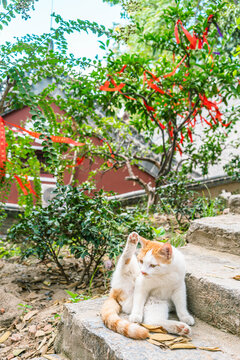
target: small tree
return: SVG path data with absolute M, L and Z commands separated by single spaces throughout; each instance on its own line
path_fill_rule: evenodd
M 111 52 L 108 59 L 108 77 L 106 81 L 100 88 L 105 95 L 101 95 L 99 101 L 104 107 L 107 98 L 106 114 L 112 114 L 123 105 L 130 118 L 128 125 L 133 127 L 145 138 L 145 142 L 149 144 L 149 151 L 144 153 L 131 147 L 124 151 L 120 144 L 112 144 L 115 161 L 113 168 L 127 164 L 129 175 L 126 179 L 139 183 L 145 190 L 148 195 L 148 207 L 157 201 L 156 189 L 162 184 L 163 180 L 171 171 L 177 154 L 184 159 L 184 165 L 190 172 L 199 165 L 203 174 L 207 174 L 209 165 L 217 162 L 224 147 L 225 139 L 239 119 L 239 105 L 235 104 L 229 106 L 229 100 L 238 97 L 240 92 L 239 75 L 239 59 L 235 45 L 232 50 L 231 56 L 225 53 L 225 46 L 231 37 L 232 31 L 228 28 L 221 32 L 218 25 L 219 20 L 229 7 L 229 3 L 221 1 L 217 3 L 211 1 L 203 7 L 197 8 L 195 4 L 189 1 L 177 1 L 173 4 L 165 5 L 161 8 L 153 7 L 144 8 L 146 2 L 140 1 L 136 12 L 144 18 L 143 13 L 152 11 L 158 31 L 132 17 L 132 31 L 129 42 L 133 37 L 146 53 L 133 52 L 125 53 L 114 58 Z M 147 161 L 153 164 L 157 169 L 157 175 L 154 184 L 148 184 L 135 174 L 132 165 L 137 163 L 141 165 L 141 161 Z M 201 143 L 197 144 L 195 140 L 199 133 L 199 128 L 202 128 Z M 239 19 L 232 26 L 239 27 Z M 148 142 L 155 137 L 155 141 Z
M 1 146 L 0 159 L 0 183 L 1 201 L 5 201 L 13 181 L 16 181 L 19 192 L 19 205 L 26 205 L 26 213 L 30 212 L 33 206 L 33 198 L 36 194 L 36 203 L 41 204 L 40 168 L 56 176 L 59 182 L 63 182 L 63 174 L 66 169 L 74 171 L 77 162 L 77 158 L 81 159 L 88 148 L 92 146 L 92 142 L 86 138 L 91 136 L 91 130 L 85 126 L 87 118 L 93 114 L 95 96 L 91 90 L 92 85 L 84 71 L 91 65 L 95 67 L 101 66 L 97 60 L 92 61 L 84 57 L 79 59 L 68 53 L 68 46 L 65 35 L 75 32 L 90 31 L 98 36 L 105 35 L 110 36 L 111 32 L 104 27 L 93 22 L 78 20 L 64 21 L 59 15 L 53 15 L 56 26 L 50 33 L 40 35 L 28 34 L 22 38 L 18 38 L 14 43 L 8 43 L 0 45 L 0 114 L 25 107 L 29 108 L 29 120 L 13 131 L 12 125 L 0 118 L 0 142 Z M 0 16 L 1 26 L 5 26 L 15 17 L 15 13 L 26 11 L 33 5 L 34 1 L 14 1 L 2 2 L 6 9 Z M 44 163 L 40 163 L 32 146 L 35 137 L 42 140 Z M 70 83 L 76 87 L 81 88 L 82 96 L 76 100 L 72 98 L 69 88 Z M 29 176 L 33 177 L 33 187 L 28 180 Z M 88 94 L 88 107 L 84 102 Z M 78 122 L 74 121 L 72 116 L 76 116 Z M 5 172 L 10 176 L 5 178 Z M 55 104 L 59 107 L 57 111 Z

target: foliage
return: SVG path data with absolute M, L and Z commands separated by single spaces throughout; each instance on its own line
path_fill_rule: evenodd
M 0 240 L 0 258 L 7 258 L 7 259 L 14 256 L 20 256 L 21 254 L 21 252 L 20 247 L 15 244 L 9 244 L 5 242 L 2 238 L 2 240 Z
M 7 213 L 6 215 L 4 204 L 0 202 L 0 230 L 1 228 L 3 223 L 7 216 Z
M 96 69 L 101 66 L 97 59 L 92 60 L 85 58 L 75 58 L 73 54 L 68 54 L 68 45 L 66 37 L 75 32 L 91 32 L 99 36 L 110 36 L 111 32 L 95 22 L 85 21 L 78 19 L 65 21 L 60 15 L 52 14 L 55 21 L 56 27 L 51 32 L 40 35 L 28 34 L 22 38 L 16 38 L 14 43 L 0 44 L 0 110 L 1 114 L 13 109 L 19 109 L 29 106 L 28 121 L 21 125 L 34 133 L 42 134 L 39 138 L 42 146 L 43 159 L 39 160 L 35 151 L 32 146 L 34 136 L 21 130 L 13 131 L 11 125 L 6 123 L 7 160 L 6 172 L 9 176 L 0 182 L 1 197 L 7 199 L 14 178 L 17 174 L 29 195 L 24 194 L 18 182 L 17 186 L 19 194 L 19 205 L 24 207 L 26 214 L 31 213 L 34 203 L 41 205 L 40 169 L 55 176 L 61 184 L 63 180 L 64 171 L 71 171 L 71 180 L 74 176 L 76 158 L 91 150 L 94 146 L 89 139 L 93 131 L 91 127 L 86 124 L 86 119 L 90 117 L 98 117 L 94 111 L 96 100 L 96 95 L 93 91 L 97 84 L 85 72 L 91 65 Z M 18 6 L 30 7 L 33 1 L 11 1 L 0 19 L 5 26 L 15 17 L 15 12 Z M 51 136 L 65 136 L 84 144 L 82 147 L 53 142 Z M 33 193 L 26 188 L 29 176 L 33 178 L 33 184 L 37 197 L 33 200 Z M 101 72 L 96 71 L 99 77 Z M 77 122 L 73 120 L 73 116 L 76 118 Z
M 182 155 L 189 172 L 199 167 L 203 174 L 207 174 L 209 166 L 217 162 L 224 147 L 226 136 L 237 122 L 239 109 L 235 106 L 227 106 L 229 99 L 239 95 L 240 86 L 237 82 L 239 71 L 239 61 L 236 47 L 232 48 L 230 57 L 225 54 L 225 47 L 229 42 L 233 32 L 239 26 L 237 16 L 231 17 L 231 24 L 224 30 L 222 39 L 219 38 L 216 25 L 229 10 L 230 3 L 232 12 L 236 10 L 233 3 L 224 1 L 203 3 L 198 1 L 198 9 L 193 1 L 183 0 L 167 3 L 158 0 L 150 1 L 122 1 L 125 10 L 129 12 L 131 35 L 127 39 L 130 50 L 120 54 L 108 48 L 111 36 L 121 42 L 124 36 L 116 30 L 115 33 L 94 22 L 84 21 L 79 19 L 66 21 L 58 15 L 53 14 L 56 26 L 49 34 L 37 35 L 27 35 L 13 44 L 7 43 L 0 47 L 1 64 L 0 69 L 1 93 L 0 113 L 10 108 L 16 109 L 28 105 L 30 109 L 28 126 L 33 131 L 44 134 L 40 137 L 43 146 L 44 164 L 39 162 L 32 148 L 32 137 L 26 135 L 22 137 L 10 129 L 6 129 L 6 140 L 8 144 L 8 154 L 14 161 L 5 165 L 10 176 L 1 186 L 1 190 L 8 191 L 16 173 L 24 183 L 26 176 L 32 176 L 38 193 L 37 202 L 41 203 L 39 174 L 42 167 L 57 178 L 60 184 L 63 180 L 63 174 L 66 169 L 72 172 L 71 181 L 74 177 L 75 168 L 68 166 L 73 166 L 77 157 L 87 157 L 93 162 L 97 155 L 103 157 L 105 161 L 101 171 L 127 166 L 128 173 L 127 180 L 140 184 L 149 196 L 148 207 L 157 201 L 155 189 L 162 185 L 162 179 L 169 174 L 174 167 L 174 159 L 179 159 Z M 107 42 L 101 41 L 100 46 L 106 50 L 107 67 L 96 58 L 92 61 L 86 58 L 77 59 L 69 53 L 66 34 L 91 31 L 98 36 L 107 35 Z M 182 19 L 184 27 L 201 38 L 205 28 L 209 26 L 207 41 L 200 50 L 189 49 L 189 42 L 179 26 L 180 44 L 175 43 L 174 29 L 177 19 Z M 134 165 L 141 167 L 142 161 L 150 162 L 157 170 L 157 177 L 150 184 L 134 174 Z M 81 148 L 53 142 L 50 137 L 61 134 L 86 144 Z M 107 73 L 109 81 L 125 84 L 121 93 L 100 91 L 100 87 L 104 82 Z M 213 101 L 220 97 L 224 105 L 216 115 L 207 108 L 202 96 Z M 21 205 L 25 205 L 27 213 L 31 212 L 34 203 L 31 193 L 27 196 L 23 194 L 19 196 Z M 146 145 L 145 149 L 135 145 L 128 137 L 140 134 Z M 93 136 L 108 140 L 102 147 L 97 147 L 89 140 Z M 126 121 L 120 121 L 117 116 L 120 108 L 124 108 L 130 118 Z M 172 76 L 163 77 L 170 74 L 184 56 L 185 61 L 180 65 Z M 195 141 L 201 130 L 202 144 Z M 208 23 L 206 18 L 213 13 L 213 21 Z M 42 81 L 46 79 L 53 79 L 46 86 Z M 43 83 L 43 89 L 37 92 L 38 85 Z M 221 55 L 214 55 L 212 51 L 217 51 Z M 116 133 L 120 134 L 116 141 Z M 57 111 L 53 104 L 58 106 Z M 19 195 L 21 190 L 18 185 Z
M 139 221 L 139 215 L 124 213 L 122 214 L 119 204 L 115 199 L 109 200 L 106 193 L 102 191 L 96 192 L 88 184 L 84 184 L 80 187 L 64 186 L 59 185 L 55 193 L 55 196 L 48 207 L 35 209 L 28 217 L 23 217 L 18 224 L 14 225 L 10 230 L 8 234 L 8 239 L 12 241 L 17 241 L 21 246 L 23 256 L 27 256 L 34 255 L 43 260 L 47 256 L 51 258 L 57 265 L 61 271 L 63 276 L 67 278 L 60 260 L 61 252 L 62 247 L 67 246 L 72 254 L 77 258 L 82 258 L 83 270 L 81 281 L 88 283 L 93 277 L 104 256 L 107 254 L 110 258 L 119 254 L 125 238 L 128 233 L 134 229 L 144 236 L 148 235 L 152 232 L 148 225 Z
M 1 0 L 0 3 L 3 7 L 6 12 L 0 12 L 0 20 L 3 25 L 8 25 L 8 24 L 12 19 L 16 17 L 17 14 L 21 14 L 22 18 L 26 20 L 30 17 L 28 13 L 31 9 L 34 9 L 34 2 L 39 0 L 10 0 L 10 4 L 8 0 Z M 0 30 L 2 27 L 2 25 L 0 25 Z
M 138 182 L 145 190 L 149 198 L 149 206 L 156 201 L 155 189 L 162 185 L 162 178 L 168 175 L 175 166 L 174 159 L 183 158 L 189 173 L 196 169 L 206 175 L 210 166 L 218 162 L 225 145 L 226 137 L 239 121 L 239 106 L 236 102 L 228 106 L 230 100 L 238 97 L 240 92 L 239 75 L 239 58 L 237 54 L 236 43 L 232 48 L 230 56 L 224 51 L 231 38 L 233 31 L 239 28 L 238 17 L 231 17 L 231 24 L 223 29 L 221 39 L 218 30 L 218 24 L 228 11 L 230 6 L 237 13 L 237 6 L 232 2 L 218 1 L 200 2 L 196 3 L 188 0 L 180 0 L 168 3 L 156 0 L 149 2 L 144 0 L 137 2 L 138 6 L 129 16 L 131 21 L 132 33 L 127 39 L 116 29 L 116 37 L 120 40 L 127 41 L 129 51 L 115 55 L 110 50 L 108 58 L 107 81 L 101 88 L 106 95 L 100 95 L 98 100 L 108 116 L 116 114 L 119 108 L 124 107 L 129 116 L 127 125 L 132 127 L 143 136 L 148 149 L 135 149 L 133 145 L 124 150 L 122 144 L 114 144 L 114 135 L 112 142 L 116 168 L 127 165 L 129 173 L 128 180 Z M 158 174 L 152 184 L 148 184 L 134 174 L 133 165 L 141 165 L 141 161 L 147 161 L 157 168 Z M 185 37 L 182 27 L 178 24 L 179 43 L 175 39 L 176 24 L 179 18 L 190 36 Z M 193 43 L 193 32 L 200 41 L 205 41 L 199 50 Z M 201 136 L 201 141 L 197 141 L 197 136 Z
M 234 181 L 240 181 L 240 156 L 238 155 L 234 155 L 232 159 L 229 162 L 229 163 L 224 166 L 224 169 L 226 173 L 230 176 L 231 176 Z
M 79 301 L 91 299 L 90 298 L 89 296 L 85 296 L 81 294 L 70 292 L 72 291 L 66 290 L 65 289 L 66 293 L 70 296 L 69 297 L 70 302 L 74 303 L 78 303 Z
M 174 215 L 175 218 L 181 230 L 187 230 L 189 226 L 189 221 L 197 218 L 204 217 L 214 216 L 219 215 L 224 208 L 224 203 L 222 199 L 218 198 L 211 198 L 210 193 L 208 198 L 203 195 L 199 197 L 197 192 L 191 189 L 191 184 L 194 181 L 190 181 L 183 173 L 176 174 L 172 173 L 170 177 L 167 178 L 168 183 L 166 185 L 159 188 L 158 191 L 159 202 L 157 206 L 157 209 L 164 213 Z

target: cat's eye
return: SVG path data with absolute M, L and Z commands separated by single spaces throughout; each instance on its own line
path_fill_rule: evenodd
M 154 268 L 158 265 L 153 264 L 151 264 L 150 267 Z
M 143 262 L 143 260 L 140 260 L 141 265 Z

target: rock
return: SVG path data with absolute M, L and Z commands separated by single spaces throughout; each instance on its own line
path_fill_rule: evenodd
M 227 201 L 228 201 L 229 197 L 230 199 L 231 193 L 232 192 L 227 192 L 224 188 L 221 193 L 220 192 L 219 197 Z
M 60 324 L 59 331 L 55 344 L 55 351 L 64 355 L 70 360 L 162 360 L 204 360 L 208 359 L 217 360 L 240 360 L 238 347 L 240 339 L 235 336 L 224 333 L 207 325 L 203 325 L 197 321 L 197 325 L 193 327 L 193 343 L 199 346 L 218 346 L 224 348 L 224 353 L 214 353 L 196 349 L 192 350 L 164 350 L 151 344 L 145 340 L 134 340 L 127 338 L 108 329 L 104 326 L 99 314 L 102 304 L 105 299 L 86 300 L 76 304 L 66 304 L 63 317 L 63 322 Z
M 237 195 L 231 195 L 229 199 L 229 204 L 230 212 L 233 214 L 240 214 L 240 196 L 239 194 Z
M 186 236 L 187 242 L 191 243 L 205 247 L 209 249 L 215 249 L 221 251 L 226 252 L 237 255 L 240 255 L 240 215 L 227 214 L 229 215 L 222 215 L 214 217 L 207 217 L 195 220 L 191 222 L 190 227 L 188 231 Z
M 240 336 L 240 286 L 239 281 L 233 279 L 234 275 L 240 274 L 240 257 L 235 255 L 225 253 L 207 249 L 195 245 L 189 244 L 180 250 L 184 254 L 187 268 L 186 283 L 187 287 L 188 301 L 189 308 L 192 313 L 204 321 L 222 330 L 227 331 Z
M 0 302 L 1 306 L 5 311 L 4 313 L 0 315 L 0 327 L 4 326 L 8 326 L 14 321 L 16 317 L 22 314 L 22 309 L 19 309 L 18 305 L 23 301 L 19 298 L 10 293 L 6 292 L 5 287 L 0 287 Z
M 223 211 L 224 216 L 225 215 L 229 214 L 230 210 L 229 208 L 225 208 Z

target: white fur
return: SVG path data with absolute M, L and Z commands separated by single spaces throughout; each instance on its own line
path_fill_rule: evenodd
M 122 311 L 130 315 L 129 320 L 132 322 L 145 323 L 151 325 L 156 325 L 163 326 L 168 332 L 180 334 L 189 334 L 190 330 L 189 325 L 194 325 L 194 318 L 188 313 L 186 305 L 186 291 L 184 278 L 185 276 L 185 262 L 183 256 L 176 248 L 172 247 L 172 260 L 170 264 L 165 264 L 151 268 L 151 264 L 157 265 L 157 261 L 150 250 L 143 259 L 143 263 L 138 262 L 136 255 L 136 245 L 130 241 L 133 236 L 139 236 L 135 233 L 131 233 L 128 238 L 124 251 L 119 260 L 112 278 L 111 284 L 113 289 L 122 289 L 124 293 L 124 300 L 120 303 L 122 307 Z M 180 321 L 168 320 L 168 314 L 172 304 L 174 304 L 177 315 Z M 143 276 L 142 272 L 148 274 Z

